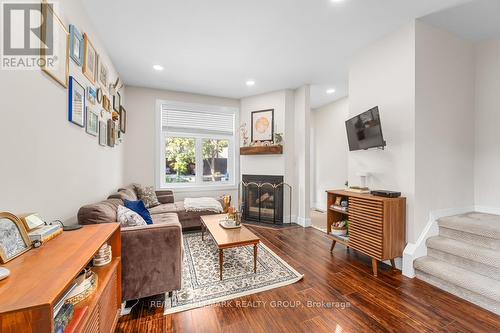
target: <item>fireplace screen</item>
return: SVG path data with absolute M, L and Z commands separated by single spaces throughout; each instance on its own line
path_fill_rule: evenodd
M 243 175 L 241 186 L 241 197 L 242 199 L 241 208 L 244 221 L 250 221 L 275 224 L 291 223 L 290 210 L 291 206 L 291 187 L 287 184 L 283 183 L 283 176 L 278 176 Z

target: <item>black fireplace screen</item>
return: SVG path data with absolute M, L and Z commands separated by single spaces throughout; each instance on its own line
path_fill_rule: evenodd
M 240 190 L 242 216 L 245 221 L 250 221 L 275 224 L 291 223 L 291 187 L 287 184 L 283 182 L 283 176 L 243 175 Z

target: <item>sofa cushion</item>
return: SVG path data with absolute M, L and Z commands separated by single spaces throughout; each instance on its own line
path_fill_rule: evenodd
M 139 199 L 143 201 L 147 209 L 148 208 L 154 207 L 160 205 L 160 202 L 159 202 L 154 189 L 152 186 L 137 186 L 136 189 L 137 195 Z
M 149 212 L 145 206 L 143 201 L 140 200 L 136 201 L 132 201 L 126 200 L 124 201 L 125 207 L 126 207 L 132 210 L 137 213 L 145 220 L 147 224 L 153 224 L 153 222 L 151 216 Z
M 180 223 L 177 214 L 173 213 L 164 213 L 162 214 L 158 214 L 152 215 L 152 219 L 154 224 L 168 224 L 179 225 L 180 227 Z
M 177 203 L 172 203 L 162 204 L 155 207 L 150 208 L 149 210 L 152 215 L 156 214 L 169 213 L 176 213 L 181 211 L 185 209 L 182 202 L 175 202 Z
M 96 203 L 87 205 L 80 208 L 78 215 L 78 220 L 79 224 L 91 224 L 102 223 L 117 222 L 117 212 L 118 206 L 123 205 L 123 200 L 119 199 L 110 199 Z
M 147 225 L 146 221 L 137 213 L 121 205 L 119 205 L 117 211 L 117 219 L 118 221 L 121 225 L 123 227 L 142 226 Z

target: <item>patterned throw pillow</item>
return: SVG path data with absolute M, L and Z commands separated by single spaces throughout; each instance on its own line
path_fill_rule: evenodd
M 159 203 L 155 190 L 152 186 L 137 186 L 136 189 L 137 191 L 138 199 L 143 201 L 146 207 L 147 208 L 151 208 L 160 205 L 160 201 Z
M 117 219 L 123 228 L 124 227 L 142 226 L 147 225 L 146 221 L 137 213 L 125 207 L 120 205 L 117 210 Z

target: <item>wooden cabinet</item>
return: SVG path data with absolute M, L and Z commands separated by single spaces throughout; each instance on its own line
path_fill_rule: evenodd
M 332 238 L 332 250 L 337 242 L 341 243 L 353 249 L 372 257 L 373 274 L 377 276 L 378 261 L 390 260 L 394 266 L 394 258 L 401 257 L 406 243 L 405 239 L 406 229 L 406 200 L 404 197 L 396 198 L 389 198 L 379 197 L 368 194 L 358 194 L 353 192 L 338 190 L 340 191 L 327 191 L 328 197 L 327 208 L 328 206 L 327 231 Z M 347 240 L 331 235 L 332 226 L 335 222 L 345 220 L 349 220 L 349 238 Z M 340 210 L 333 207 L 338 197 L 348 201 L 348 209 L 345 211 Z
M 92 268 L 98 277 L 97 288 L 93 294 L 75 306 L 75 308 L 87 306 L 88 308 L 76 331 L 87 333 L 106 333 L 113 332 L 117 322 L 121 306 L 121 242 L 120 229 L 117 223 L 90 225 L 75 231 L 66 231 L 37 249 L 33 249 L 4 265 L 11 271 L 11 275 L 6 279 L 0 282 L 0 332 L 4 333 L 33 332 L 51 333 L 53 329 L 53 307 L 78 275 L 92 259 L 101 246 L 106 242 L 112 246 L 112 262 L 105 266 Z

